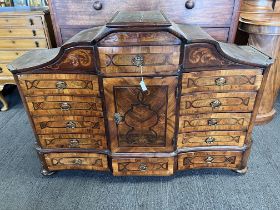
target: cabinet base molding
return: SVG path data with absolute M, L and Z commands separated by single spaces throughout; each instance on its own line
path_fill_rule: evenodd
M 261 125 L 269 123 L 271 121 L 272 121 L 275 116 L 277 112 L 276 111 L 274 107 L 269 113 L 262 114 L 258 114 L 255 121 L 255 125 Z

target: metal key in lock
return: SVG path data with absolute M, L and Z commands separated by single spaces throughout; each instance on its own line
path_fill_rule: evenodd
M 136 55 L 132 60 L 132 63 L 136 66 L 140 68 L 141 76 L 141 80 L 139 84 L 142 90 L 142 91 L 146 91 L 148 90 L 143 77 L 143 71 L 144 61 L 144 57 L 140 55 Z

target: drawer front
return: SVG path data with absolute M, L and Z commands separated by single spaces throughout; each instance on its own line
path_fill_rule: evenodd
M 105 149 L 107 148 L 106 143 L 105 136 L 96 134 L 95 135 L 91 134 L 55 134 L 51 135 L 39 135 L 39 139 L 41 144 L 43 148 L 73 148 L 92 149 Z
M 0 29 L 0 37 L 11 38 L 31 38 L 45 38 L 45 34 L 44 29 L 39 29 L 33 28 L 35 29 L 29 28 L 4 28 Z
M 256 92 L 235 92 L 233 93 L 210 93 L 208 94 L 196 93 L 189 95 L 184 95 L 181 97 L 180 112 L 181 115 L 194 114 L 200 113 L 215 112 L 249 112 L 253 111 L 254 104 L 256 96 Z
M 35 128 L 38 134 L 59 134 L 64 133 L 68 134 L 73 133 L 97 134 L 103 134 L 104 136 L 104 120 L 105 119 L 96 117 L 76 116 L 49 116 L 47 117 L 34 117 L 33 119 L 35 126 Z
M 249 113 L 231 113 L 233 114 L 225 113 L 215 113 L 213 114 L 204 114 L 196 115 L 180 116 L 179 123 L 179 130 L 182 134 L 184 132 L 201 131 L 205 131 L 226 130 L 247 130 L 249 124 L 251 119 L 251 114 Z
M 49 47 L 45 39 L 0 39 L 0 48 L 6 48 L 21 49 L 25 49 L 42 48 L 47 48 Z
M 103 115 L 102 108 L 102 104 L 100 98 L 85 96 L 87 97 L 69 96 L 39 96 L 37 97 L 26 97 L 27 104 L 31 115 L 58 115 L 56 116 L 63 115 L 78 115 L 91 116 L 102 117 Z
M 25 95 L 53 95 L 51 94 L 60 95 L 88 95 L 99 96 L 99 92 L 98 77 L 94 75 L 62 74 L 35 74 L 37 75 L 29 74 L 19 75 L 19 83 Z
M 0 60 L 4 62 L 9 63 L 11 61 L 12 61 L 21 56 L 26 52 L 28 51 L 22 51 L 6 50 L 1 50 L 0 53 Z
M 82 3 L 79 1 L 54 1 L 51 5 L 55 8 L 54 12 L 57 17 L 57 21 L 59 25 L 75 25 L 79 26 L 86 25 L 105 25 L 116 11 L 133 11 L 141 9 L 142 11 L 157 10 L 161 10 L 173 21 L 177 23 L 199 24 L 205 26 L 212 26 L 221 27 L 230 26 L 234 7 L 234 0 L 221 0 L 215 1 L 203 0 L 195 1 L 195 6 L 191 9 L 187 9 L 185 6 L 186 0 L 179 0 L 173 1 L 159 0 L 155 2 L 152 2 L 148 0 L 141 0 L 130 2 L 122 0 L 104 0 L 100 1 L 102 4 L 102 9 L 98 10 L 95 10 L 93 5 L 95 1 L 89 0 L 83 0 Z M 66 7 L 68 11 L 64 11 Z M 79 16 L 75 15 L 79 13 Z M 174 13 L 175 10 L 176 16 Z
M 178 134 L 178 140 L 177 144 L 179 148 L 186 147 L 193 147 L 214 146 L 243 146 L 245 141 L 246 133 L 241 131 L 210 131 L 206 132 L 198 132 L 182 133 Z
M 207 32 L 210 36 L 214 38 L 215 40 L 223 42 L 228 42 L 228 37 L 230 29 L 231 28 L 218 28 L 212 27 L 214 28 L 208 28 L 202 27 L 203 30 Z
M 6 65 L 8 64 L 0 64 L 0 77 L 3 76 L 12 76 L 12 73 L 8 70 Z
M 42 18 L 39 16 L 9 16 L 5 17 L 0 17 L 0 23 L 1 27 L 6 26 L 11 27 L 18 26 L 23 27 L 21 26 L 27 27 L 42 28 L 43 26 Z
M 227 168 L 234 169 L 238 168 L 241 164 L 242 158 L 242 152 L 229 151 L 225 152 L 221 151 L 211 151 L 207 152 L 191 152 L 183 154 L 178 155 L 178 169 L 181 170 L 187 169 L 202 168 Z
M 169 74 L 176 73 L 178 69 L 180 52 L 180 46 L 141 46 L 137 47 L 98 47 L 100 60 L 101 72 L 107 75 L 116 75 L 114 74 L 123 75 L 139 75 L 141 68 L 136 66 L 137 60 L 140 57 L 144 65 L 142 69 L 143 74 L 154 74 L 165 73 Z
M 106 155 L 101 154 L 87 153 L 51 153 L 47 154 L 44 154 L 44 158 L 48 168 L 48 170 L 52 171 L 59 170 L 102 170 L 100 171 L 108 170 L 108 164 Z
M 258 70 L 229 70 L 209 71 L 189 73 L 183 74 L 182 85 L 182 94 L 190 93 L 194 92 L 213 91 L 229 91 L 248 90 L 246 91 L 258 90 L 260 87 L 262 79 L 262 71 L 257 69 Z
M 99 45 L 104 46 L 118 46 L 137 45 L 150 45 L 154 44 L 161 45 L 177 45 L 181 43 L 180 39 L 168 32 L 118 32 L 110 34 L 99 42 Z
M 165 176 L 172 175 L 174 170 L 174 158 L 123 158 L 119 159 L 112 159 L 113 174 L 117 176 L 123 176 L 132 175 L 143 176 L 141 175 L 148 176 Z

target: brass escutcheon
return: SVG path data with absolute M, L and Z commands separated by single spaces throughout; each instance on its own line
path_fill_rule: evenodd
M 144 57 L 140 55 L 136 55 L 132 60 L 133 65 L 134 65 L 138 67 L 145 65 L 144 64 Z
M 226 84 L 227 81 L 226 80 L 224 77 L 219 77 L 221 78 L 217 78 L 215 81 L 215 84 L 218 86 L 222 86 Z

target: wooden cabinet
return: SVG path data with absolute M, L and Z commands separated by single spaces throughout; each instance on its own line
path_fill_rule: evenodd
M 13 12 L 0 12 L 0 100 L 3 104 L 1 111 L 5 111 L 8 109 L 8 105 L 1 93 L 1 92 L 6 84 L 16 84 L 12 75 L 7 69 L 6 65 L 15 59 L 19 57 L 28 51 L 35 48 L 51 48 L 54 43 L 50 21 L 49 11 L 45 11 Z
M 172 23 L 160 12 L 120 12 L 105 27 L 95 27 L 79 33 L 58 49 L 34 51 L 24 55 L 8 66 L 14 75 L 31 120 L 38 143 L 37 150 L 43 166 L 43 174 L 47 175 L 58 170 L 110 170 L 114 175 L 121 176 L 131 175 L 144 176 L 165 176 L 174 174 L 178 170 L 184 170 L 198 168 L 227 168 L 245 174 L 251 145 L 251 133 L 262 93 L 272 60 L 269 57 L 249 46 L 239 46 L 217 42 L 197 26 L 184 26 Z M 31 59 L 30 63 L 24 62 Z
M 113 14 L 117 11 L 135 11 L 139 10 L 143 11 L 160 10 L 164 12 L 169 19 L 178 24 L 194 24 L 203 27 L 211 36 L 220 41 L 229 42 L 233 42 L 234 40 L 238 22 L 240 4 L 241 0 L 178 0 L 174 1 L 158 0 L 136 0 L 132 1 L 118 0 L 88 0 L 78 1 L 56 0 L 50 0 L 49 3 L 52 19 L 54 23 L 57 43 L 61 45 L 77 33 L 85 29 L 95 26 L 100 26 L 109 22 Z

